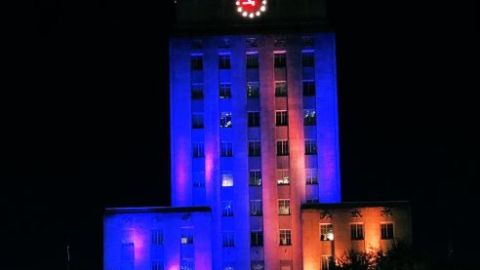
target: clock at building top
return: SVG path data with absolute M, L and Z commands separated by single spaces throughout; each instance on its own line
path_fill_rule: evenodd
M 236 0 L 235 2 L 237 10 L 237 12 L 243 16 L 244 17 L 253 19 L 254 18 L 259 16 L 266 11 L 267 0 Z

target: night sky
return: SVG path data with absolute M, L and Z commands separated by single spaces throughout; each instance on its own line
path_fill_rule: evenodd
M 27 28 L 16 34 L 22 39 L 13 69 L 21 74 L 15 80 L 15 87 L 2 89 L 14 97 L 6 99 L 4 128 L 8 138 L 0 176 L 2 186 L 0 200 L 6 211 L 1 220 L 4 247 L 0 269 L 67 269 L 65 246 L 71 244 L 72 269 L 102 269 L 102 210 L 108 206 L 169 205 L 169 163 L 168 40 L 172 26 L 172 8 L 168 1 L 52 1 L 33 2 L 24 14 Z M 434 257 L 438 261 L 446 259 L 449 245 L 457 262 L 467 257 L 468 231 L 476 232 L 467 222 L 465 205 L 474 204 L 474 198 L 468 195 L 474 179 L 478 181 L 478 156 L 473 155 L 474 137 L 468 130 L 476 125 L 468 94 L 479 89 L 473 78 L 474 71 L 478 72 L 477 43 L 473 41 L 476 34 L 474 1 L 359 1 L 337 0 L 329 2 L 329 16 L 337 34 L 337 48 L 342 180 L 342 194 L 345 201 L 392 200 L 409 200 L 412 204 L 415 248 Z

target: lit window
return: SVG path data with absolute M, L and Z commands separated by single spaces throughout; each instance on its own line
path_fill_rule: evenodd
M 226 232 L 223 232 L 223 246 L 226 247 L 234 247 L 234 232 L 230 231 Z
M 290 215 L 290 200 L 288 199 L 280 199 L 282 200 L 278 200 L 278 207 L 279 215 Z
M 281 141 L 277 141 L 277 156 L 284 156 L 289 155 L 289 148 L 288 141 L 286 140 L 279 140 Z
M 286 111 L 276 111 L 276 117 L 275 122 L 276 120 L 276 126 L 284 126 L 288 125 L 288 112 Z
M 316 155 L 317 153 L 317 149 L 316 140 L 305 140 L 305 155 Z
M 233 210 L 232 201 L 222 201 L 222 215 L 228 217 L 233 216 Z
M 250 98 L 258 98 L 259 96 L 259 83 L 257 82 L 247 82 L 247 97 Z
M 251 246 L 263 246 L 263 231 L 251 231 Z
M 321 270 L 326 270 L 335 269 L 334 263 L 333 261 L 333 257 L 328 255 L 322 255 L 321 260 L 321 266 L 322 266 Z
M 204 157 L 204 143 L 200 142 L 196 143 L 193 143 L 192 152 L 193 157 L 195 158 Z
M 261 186 L 262 182 L 261 177 L 261 171 L 259 170 L 252 170 L 250 171 L 249 172 L 249 185 L 252 186 Z
M 233 178 L 232 174 L 230 173 L 222 173 L 222 187 L 232 187 L 234 185 Z
M 275 53 L 274 56 L 274 67 L 277 68 L 284 68 L 286 65 L 286 54 L 284 53 Z
M 288 185 L 290 183 L 289 180 L 289 170 L 287 169 L 278 169 L 277 172 L 277 184 L 280 185 Z
M 333 225 L 331 224 L 320 224 L 320 240 L 323 241 L 330 241 L 334 240 L 333 227 Z
M 249 156 L 260 156 L 261 154 L 261 148 L 260 141 L 249 141 L 248 146 L 249 146 L 248 151 Z
M 275 82 L 275 96 L 278 97 L 286 97 L 287 95 L 288 90 L 287 89 L 287 83 L 284 81 L 279 81 Z
M 313 109 L 305 109 L 304 112 L 304 124 L 305 126 L 309 126 L 316 125 L 316 111 Z
M 381 226 L 381 239 L 393 239 L 394 237 L 394 228 L 393 223 L 382 223 Z
M 231 84 L 227 83 L 221 83 L 219 87 L 219 97 L 222 99 L 230 99 L 231 97 Z
M 281 229 L 280 232 L 280 245 L 283 246 L 290 246 L 291 244 L 291 230 L 285 229 Z
M 152 230 L 151 239 L 152 245 L 157 245 L 155 246 L 162 245 L 163 245 L 163 231 L 161 230 Z
M 190 233 L 182 233 L 181 238 L 181 243 L 182 245 L 193 244 L 193 235 Z
M 314 81 L 303 81 L 303 95 L 306 96 L 315 96 L 315 85 Z
M 202 70 L 203 68 L 203 56 L 201 55 L 192 55 L 191 58 L 191 69 L 194 70 Z
M 223 128 L 231 128 L 232 126 L 232 116 L 231 112 L 221 112 L 220 119 L 220 127 Z
M 314 65 L 314 53 L 312 52 L 303 52 L 302 55 L 302 66 L 305 67 L 313 67 Z
M 364 239 L 364 235 L 363 224 L 351 224 L 351 240 L 362 240 Z
M 203 84 L 192 84 L 191 87 L 191 97 L 194 101 L 195 100 L 203 99 Z
M 262 216 L 263 212 L 262 207 L 262 201 L 260 200 L 250 200 L 250 215 L 253 216 Z
M 221 54 L 223 55 L 219 55 L 219 68 L 222 69 L 230 69 L 231 65 L 230 64 L 230 55 L 226 54 Z
M 246 56 L 246 67 L 249 68 L 258 68 L 258 54 L 256 53 L 248 53 Z
M 248 112 L 248 127 L 256 127 L 260 126 L 260 113 L 258 112 Z
M 318 184 L 317 175 L 317 169 L 311 168 L 310 169 L 306 169 L 306 184 L 309 185 L 314 185 Z
M 232 143 L 228 142 L 221 142 L 221 157 L 232 157 L 233 155 L 232 147 Z
M 204 128 L 204 118 L 202 113 L 193 113 L 192 116 L 192 128 L 195 129 L 200 129 Z

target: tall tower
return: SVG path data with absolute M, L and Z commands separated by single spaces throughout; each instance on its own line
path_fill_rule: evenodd
M 196 31 L 190 29 L 188 37 L 180 34 L 170 40 L 170 71 L 172 183 L 172 206 L 209 206 L 212 210 L 212 243 L 213 269 L 302 269 L 301 205 L 308 202 L 340 203 L 340 179 L 335 52 L 335 35 L 330 32 L 320 32 L 313 26 L 300 33 L 281 27 L 256 31 L 265 21 L 254 24 L 240 20 L 245 26 L 205 34 L 199 31 L 197 36 L 191 36 Z M 182 11 L 179 6 L 179 18 L 184 18 Z M 187 21 L 180 25 L 186 30 Z

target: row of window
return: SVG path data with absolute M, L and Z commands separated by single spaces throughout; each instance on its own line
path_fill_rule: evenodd
M 218 69 L 231 69 L 231 65 L 230 54 L 219 54 L 218 57 Z M 258 54 L 256 53 L 246 53 L 246 68 L 259 68 Z M 203 55 L 199 54 L 195 54 L 191 56 L 191 70 L 203 70 Z M 312 50 L 307 52 L 302 52 L 302 67 L 314 67 L 314 54 Z M 286 68 L 286 53 L 281 52 L 279 53 L 274 53 L 274 68 Z
M 320 224 L 320 241 L 333 241 L 334 239 L 333 224 Z M 356 223 L 350 225 L 351 240 L 364 240 L 364 225 L 360 223 Z M 393 223 L 381 223 L 380 226 L 380 231 L 381 239 L 394 239 L 394 227 Z
M 195 100 L 204 99 L 204 93 L 203 84 L 199 83 L 191 84 L 191 98 Z M 247 82 L 246 87 L 246 93 L 248 98 L 259 98 L 259 82 Z M 288 94 L 288 87 L 286 81 L 275 81 L 275 97 L 286 97 Z M 220 83 L 219 88 L 219 99 L 228 99 L 232 98 L 232 91 L 230 83 Z M 315 96 L 315 81 L 303 81 L 303 96 Z
M 262 204 L 262 200 L 250 200 L 249 204 L 250 214 L 252 216 L 261 216 L 263 215 Z M 289 199 L 281 199 L 279 200 L 278 201 L 278 215 L 282 216 L 283 215 L 289 215 L 291 214 L 290 201 Z M 233 208 L 233 202 L 231 201 L 223 201 L 221 202 L 222 212 L 222 216 L 226 217 L 230 217 L 234 215 Z

